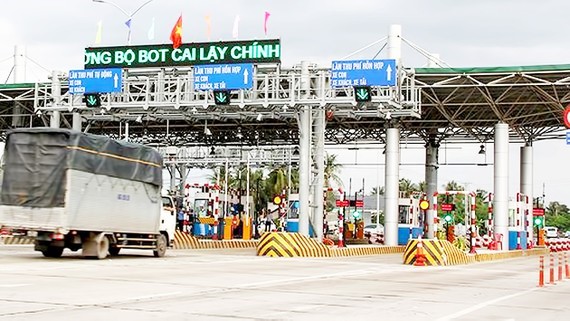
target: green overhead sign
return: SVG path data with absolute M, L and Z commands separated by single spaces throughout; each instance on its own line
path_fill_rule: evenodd
M 279 39 L 261 40 L 197 43 L 191 43 L 183 44 L 178 48 L 174 50 L 171 44 L 112 47 L 91 47 L 85 49 L 84 64 L 85 69 L 117 67 L 124 68 L 133 68 L 167 66 L 186 66 L 204 64 L 249 63 L 281 63 L 281 48 Z

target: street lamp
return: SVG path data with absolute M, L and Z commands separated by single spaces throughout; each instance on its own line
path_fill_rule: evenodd
M 131 26 L 130 28 L 132 18 L 134 17 L 137 12 L 138 12 L 145 6 L 155 0 L 148 0 L 131 13 L 129 13 L 122 8 L 120 6 L 113 2 L 108 0 L 91 0 L 94 2 L 99 3 L 103 3 L 111 5 L 115 7 L 121 11 L 129 19 L 124 23 L 127 25 L 128 29 L 127 42 L 130 47 L 131 43 Z

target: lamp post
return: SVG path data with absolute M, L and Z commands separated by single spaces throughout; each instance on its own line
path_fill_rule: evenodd
M 94 2 L 99 3 L 103 3 L 111 5 L 115 7 L 121 11 L 128 19 L 125 23 L 126 24 L 128 28 L 127 43 L 130 47 L 131 43 L 131 21 L 134 16 L 145 6 L 155 0 L 148 0 L 131 13 L 129 13 L 114 2 L 107 0 L 91 0 Z

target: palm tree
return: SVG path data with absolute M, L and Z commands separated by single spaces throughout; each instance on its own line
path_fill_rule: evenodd
M 337 155 L 327 153 L 325 158 L 324 177 L 325 188 L 333 187 L 332 186 L 331 182 L 335 182 L 339 187 L 343 186 L 342 180 L 339 175 L 342 165 L 337 162 Z
M 453 181 L 448 182 L 445 186 L 445 190 L 448 191 L 464 191 L 464 186 L 463 186 L 456 182 L 452 180 Z
M 213 184 L 217 184 L 216 183 L 220 186 L 225 186 L 226 173 L 225 166 L 221 166 L 214 168 L 211 174 L 207 176 L 207 180 Z M 230 184 L 229 186 L 236 183 L 234 183 L 234 178 L 232 175 L 231 170 L 228 174 L 228 180 Z M 218 175 L 219 172 L 219 176 Z M 219 177 L 219 181 L 218 180 Z
M 271 172 L 270 172 L 266 181 L 266 190 L 268 194 L 273 195 L 282 195 L 283 190 L 287 189 L 288 181 L 288 169 L 286 165 L 281 165 L 273 169 Z
M 403 178 L 399 180 L 399 191 L 405 193 L 406 196 L 408 196 L 413 192 L 415 192 L 419 190 L 417 185 L 411 182 L 411 180 Z
M 377 195 L 378 193 L 378 187 L 373 187 L 370 195 Z M 383 186 L 379 188 L 379 193 L 380 195 L 384 195 L 385 194 L 385 190 Z
M 418 183 L 418 187 L 419 191 L 426 193 L 427 191 L 427 182 L 425 181 L 421 181 Z

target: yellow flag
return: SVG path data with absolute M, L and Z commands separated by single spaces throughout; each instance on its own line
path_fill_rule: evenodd
M 102 28 L 102 22 L 100 19 L 97 24 L 97 30 L 95 40 L 95 44 L 97 45 L 101 44 Z

